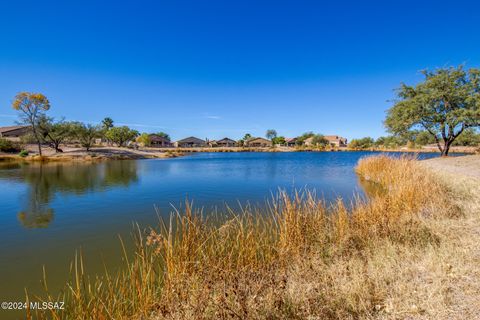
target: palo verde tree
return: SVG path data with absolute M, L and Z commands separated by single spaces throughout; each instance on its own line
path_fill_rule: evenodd
M 72 124 L 72 129 L 75 136 L 79 141 L 80 143 L 86 150 L 88 152 L 94 144 L 96 139 L 100 137 L 102 130 L 100 126 L 96 126 L 91 124 L 86 124 L 78 122 Z
M 74 124 L 67 122 L 63 120 L 56 122 L 51 118 L 46 116 L 47 115 L 42 115 L 38 121 L 38 130 L 41 137 L 42 141 L 46 143 L 56 151 L 54 152 L 62 152 L 59 145 L 66 141 L 74 135 Z
M 415 129 L 426 130 L 434 139 L 440 151 L 442 156 L 447 156 L 451 145 L 466 129 L 480 126 L 480 69 L 465 69 L 461 66 L 422 72 L 425 77 L 424 81 L 414 86 L 403 84 L 397 91 L 397 98 L 393 107 L 388 110 L 385 125 L 388 130 L 395 134 L 401 134 Z
M 134 140 L 135 138 L 139 136 L 139 132 L 135 130 L 133 130 L 126 126 L 123 126 L 119 127 L 114 127 L 108 130 L 105 135 L 107 139 L 115 143 L 120 147 L 124 146 L 128 142 Z
M 147 147 L 151 145 L 151 139 L 149 134 L 147 133 L 142 133 L 141 135 L 136 138 L 136 142 L 143 144 L 143 146 Z
M 39 117 L 43 115 L 45 111 L 50 110 L 50 103 L 46 96 L 40 93 L 21 92 L 16 95 L 14 100 L 12 104 L 13 109 L 21 112 L 21 118 L 22 122 L 30 127 L 33 135 L 38 145 L 39 156 L 42 155 L 41 141 L 41 137 L 39 133 L 38 126 L 38 121 Z

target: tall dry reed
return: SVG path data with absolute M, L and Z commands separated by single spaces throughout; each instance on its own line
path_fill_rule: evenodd
M 248 206 L 240 212 L 229 210 L 223 215 L 213 217 L 194 209 L 187 203 L 184 212 L 176 212 L 157 228 L 144 233 L 137 227 L 135 239 L 136 247 L 133 254 L 124 253 L 124 267 L 121 272 L 91 277 L 85 274 L 81 254 L 72 265 L 72 278 L 60 296 L 47 295 L 46 300 L 66 300 L 66 310 L 62 312 L 53 311 L 35 314 L 40 318 L 71 319 L 282 319 L 315 317 L 324 318 L 368 318 L 383 311 L 382 303 L 388 292 L 389 280 L 381 281 L 369 271 L 373 252 L 387 242 L 404 250 L 434 245 L 439 241 L 435 233 L 424 223 L 424 219 L 455 214 L 459 211 L 449 200 L 449 191 L 414 160 L 405 158 L 395 159 L 382 156 L 362 159 L 356 169 L 361 177 L 379 186 L 384 191 L 368 200 L 358 199 L 348 207 L 340 200 L 328 206 L 308 191 L 290 196 L 282 192 L 261 212 Z

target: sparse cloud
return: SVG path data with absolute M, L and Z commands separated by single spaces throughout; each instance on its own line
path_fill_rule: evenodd
M 133 123 L 114 123 L 117 125 L 123 126 L 136 127 L 153 128 L 163 129 L 167 129 L 168 127 L 156 125 L 143 124 Z
M 220 116 L 212 115 L 206 115 L 205 118 L 210 119 L 218 120 L 222 118 Z
M 206 119 L 218 120 L 221 119 L 221 116 L 213 114 L 205 113 L 203 113 L 202 117 Z

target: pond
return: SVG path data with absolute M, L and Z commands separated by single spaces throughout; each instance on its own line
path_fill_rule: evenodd
M 102 272 L 104 262 L 111 267 L 119 263 L 120 249 L 118 234 L 128 238 L 135 222 L 144 227 L 158 223 L 157 214 L 168 216 L 174 207 L 180 207 L 187 199 L 193 201 L 196 207 L 203 207 L 205 212 L 228 205 L 235 209 L 247 203 L 262 206 L 280 189 L 290 192 L 297 189 L 315 190 L 317 195 L 328 202 L 341 197 L 346 200 L 364 193 L 353 169 L 360 158 L 375 153 L 369 152 L 299 152 L 295 153 L 201 153 L 179 158 L 159 160 L 114 161 L 90 164 L 80 163 L 13 164 L 9 163 L 0 164 L 0 187 L 2 191 L 0 202 L 0 301 L 24 301 L 24 287 L 33 293 L 41 292 L 42 266 L 45 265 L 50 289 L 59 288 L 67 279 L 70 265 L 76 250 L 83 252 L 89 272 Z M 439 156 L 429 153 L 417 155 L 422 158 Z

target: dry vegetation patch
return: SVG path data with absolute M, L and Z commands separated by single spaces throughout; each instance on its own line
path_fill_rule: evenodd
M 381 156 L 361 160 L 356 169 L 360 175 L 381 187 L 382 191 L 368 201 L 358 199 L 349 209 L 340 201 L 329 207 L 309 193 L 298 194 L 292 197 L 282 192 L 263 213 L 249 207 L 240 212 L 229 212 L 213 218 L 187 206 L 183 213 L 178 212 L 158 228 L 150 230 L 147 235 L 139 230 L 136 239 L 137 247 L 134 256 L 125 254 L 126 265 L 122 273 L 91 278 L 84 275 L 81 259 L 73 264 L 73 278 L 61 297 L 68 303 L 66 312 L 47 315 L 67 319 L 354 319 L 386 318 L 391 319 L 421 318 L 434 319 L 463 318 L 471 309 L 459 307 L 461 292 L 474 298 L 474 287 L 459 287 L 460 278 L 469 273 L 450 256 L 465 260 L 472 254 L 457 247 L 465 242 L 455 233 L 460 221 L 465 219 L 457 192 L 414 160 L 406 158 L 397 159 Z

